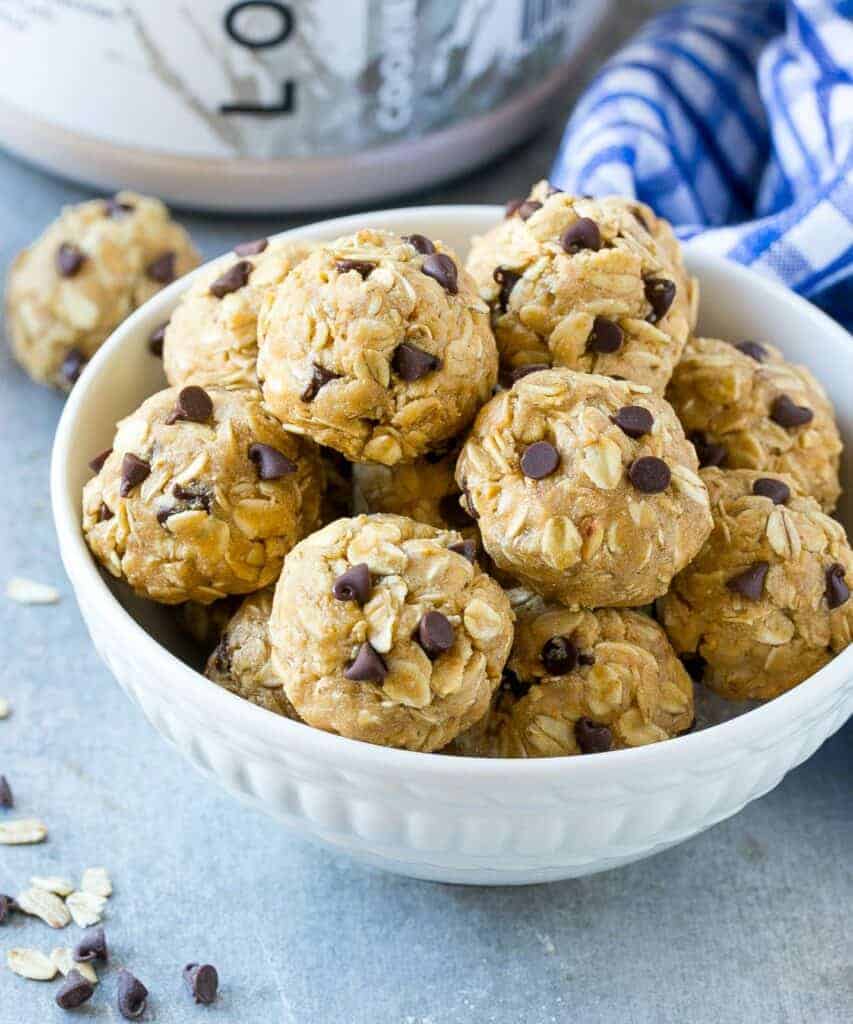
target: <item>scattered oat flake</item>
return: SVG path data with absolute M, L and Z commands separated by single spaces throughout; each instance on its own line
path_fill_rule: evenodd
M 76 970 L 85 978 L 93 984 L 97 984 L 99 980 L 93 964 L 77 962 L 73 959 L 72 950 L 67 947 L 60 947 L 52 950 L 50 958 L 60 973 L 66 977 L 71 970 Z
M 60 594 L 54 587 L 21 577 L 13 577 L 7 581 L 6 590 L 6 596 L 20 604 L 31 605 L 56 604 L 60 599 Z
M 45 824 L 37 819 L 29 818 L 9 821 L 0 821 L 0 845 L 19 845 L 41 843 L 47 836 L 47 828 Z
M 32 886 L 58 895 L 64 897 L 74 891 L 74 884 L 70 881 L 64 878 L 55 876 L 31 876 L 30 881 Z
M 0 719 L 4 719 L 8 717 L 10 713 L 10 706 L 8 701 L 4 698 L 0 697 Z
M 32 980 L 48 981 L 53 979 L 57 973 L 57 966 L 49 957 L 37 950 L 26 948 L 13 948 L 7 951 L 7 966 L 15 973 L 22 977 Z
M 105 868 L 101 867 L 88 868 L 83 872 L 80 889 L 84 892 L 103 897 L 108 897 L 112 895 L 113 889 L 109 876 Z
M 64 928 L 71 922 L 71 915 L 60 897 L 53 893 L 39 888 L 34 887 L 25 890 L 16 897 L 16 901 L 20 910 L 32 916 L 38 917 L 53 928 Z
M 105 897 L 92 893 L 77 890 L 69 895 L 65 904 L 74 921 L 78 926 L 86 928 L 101 922 L 101 914 L 106 904 Z

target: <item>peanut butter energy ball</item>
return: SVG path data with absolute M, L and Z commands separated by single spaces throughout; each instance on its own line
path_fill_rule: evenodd
M 95 556 L 113 576 L 125 579 L 138 594 L 168 605 L 192 600 L 206 605 L 226 595 L 251 592 L 272 583 L 279 575 L 285 554 L 317 524 L 322 493 L 322 474 L 315 446 L 286 433 L 262 407 L 259 393 L 190 386 L 159 391 L 118 424 L 112 448 L 92 459 L 96 475 L 83 490 L 83 525 L 86 539 Z
M 483 236 L 473 240 L 467 266 L 482 297 L 490 304 L 502 369 L 509 375 L 527 365 L 558 366 L 632 380 L 662 394 L 695 321 L 699 290 L 683 267 L 679 245 L 666 221 L 660 219 L 643 203 L 615 196 L 596 199 L 559 192 L 540 181 L 526 200 L 509 203 L 505 220 Z
M 111 200 L 94 200 L 64 208 L 61 214 L 31 246 L 18 255 L 11 268 L 6 290 L 6 321 L 14 356 L 33 379 L 68 391 L 86 363 L 117 326 L 140 305 L 167 284 L 194 268 L 200 259 L 185 230 L 170 218 L 168 210 L 159 200 L 121 191 Z
M 367 742 L 424 751 L 438 750 L 484 715 L 499 682 L 512 640 L 512 612 L 503 590 L 468 558 L 462 536 L 394 515 L 377 515 L 338 520 L 298 544 L 288 557 L 276 589 L 270 628 L 274 667 L 300 717 L 313 726 Z
M 401 237 L 387 232 L 365 230 L 327 245 L 300 263 L 265 299 L 260 312 L 258 373 L 267 405 L 287 429 L 336 449 L 352 462 L 376 462 L 391 466 L 415 459 L 443 446 L 465 428 L 493 389 L 497 374 L 497 355 L 486 308 L 452 251 L 421 235 Z
M 669 404 L 642 385 L 562 369 L 536 372 L 519 380 L 510 390 L 498 394 L 481 410 L 457 463 L 457 480 L 479 527 L 484 547 L 498 567 L 544 596 L 571 607 L 640 606 L 665 593 L 673 576 L 692 560 L 712 528 L 707 490 L 697 474 L 697 458 Z

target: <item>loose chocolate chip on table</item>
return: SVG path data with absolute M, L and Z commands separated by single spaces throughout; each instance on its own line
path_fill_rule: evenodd
M 0 807 L 8 809 L 14 807 L 14 799 L 11 788 L 8 781 L 4 775 L 0 775 Z
M 434 279 L 450 294 L 458 294 L 458 273 L 456 265 L 452 258 L 444 253 L 434 253 L 429 255 L 424 259 L 421 269 L 424 274 Z
M 345 678 L 356 681 L 382 682 L 387 675 L 387 668 L 384 661 L 376 650 L 367 641 L 360 646 L 355 658 L 344 671 Z
M 665 317 L 673 302 L 676 294 L 676 286 L 674 281 L 664 278 L 650 277 L 645 279 L 645 297 L 652 307 L 652 310 L 646 318 L 649 323 L 655 324 Z
M 611 354 L 616 352 L 620 349 L 623 342 L 623 332 L 620 326 L 613 321 L 603 316 L 596 316 L 586 344 L 587 350 L 600 354 Z
M 671 472 L 665 461 L 653 456 L 644 456 L 634 461 L 628 471 L 629 478 L 634 487 L 641 492 L 650 494 L 662 492 L 669 486 L 671 479 Z
M 846 603 L 850 596 L 850 591 L 845 579 L 846 569 L 839 563 L 835 563 L 827 569 L 825 574 L 826 584 L 825 594 L 829 608 L 834 609 Z
M 56 994 L 55 1001 L 58 1006 L 63 1009 L 72 1009 L 80 1006 L 90 999 L 94 992 L 94 985 L 76 969 L 71 969 Z
M 121 471 L 121 479 L 119 492 L 121 497 L 127 497 L 133 489 L 147 478 L 151 471 L 150 464 L 132 453 L 128 453 L 123 456 Z
M 135 210 L 135 205 L 128 203 L 119 201 L 116 197 L 111 197 L 104 201 L 107 215 L 114 219 L 119 219 Z
M 439 612 L 432 610 L 425 613 L 420 619 L 417 629 L 417 638 L 420 645 L 429 658 L 435 659 L 453 646 L 455 636 L 453 626 L 445 616 Z
M 87 257 L 85 253 L 78 247 L 71 243 L 61 243 L 56 254 L 56 266 L 60 276 L 68 278 L 75 276 L 86 261 Z
M 574 727 L 575 738 L 582 754 L 591 754 L 609 751 L 612 747 L 613 737 L 610 728 L 606 725 L 596 722 L 584 717 L 577 720 Z
M 505 218 L 510 218 L 516 213 L 525 201 L 523 198 L 512 198 L 505 203 Z
M 213 403 L 208 393 L 198 385 L 188 385 L 179 392 L 174 408 L 166 419 L 166 423 L 171 425 L 177 422 L 184 421 L 203 423 L 209 419 L 213 412 Z
M 696 682 L 700 682 L 703 678 L 706 661 L 702 656 L 696 653 L 688 653 L 680 656 L 680 660 L 691 679 Z
M 511 387 L 516 382 L 533 373 L 551 369 L 550 364 L 540 363 L 536 363 L 518 367 L 510 371 L 508 378 Z
M 323 387 L 331 381 L 340 378 L 339 374 L 334 373 L 315 363 L 312 369 L 312 378 L 308 385 L 300 396 L 303 402 L 311 402 Z
M 555 447 L 548 442 L 540 441 L 532 444 L 525 449 L 520 461 L 522 473 L 529 478 L 539 480 L 551 475 L 557 468 L 560 462 L 560 456 Z
M 210 292 L 215 298 L 220 298 L 239 290 L 247 284 L 254 267 L 250 260 L 240 260 L 234 264 L 214 281 L 210 286 Z
M 242 257 L 260 254 L 268 247 L 269 242 L 267 238 L 259 238 L 244 242 L 234 246 L 233 250 L 235 254 Z
M 298 467 L 294 462 L 277 449 L 269 445 L 261 443 L 254 443 L 249 446 L 248 454 L 249 458 L 256 466 L 259 478 L 263 480 L 275 480 L 296 472 Z
M 742 572 L 730 578 L 726 584 L 728 589 L 752 601 L 759 601 L 762 595 L 767 574 L 769 570 L 769 564 L 763 560 L 755 563 Z
M 165 334 L 166 329 L 170 321 L 166 321 L 160 325 L 153 331 L 149 337 L 148 342 L 149 352 L 157 357 L 162 357 Z
M 98 515 L 98 521 L 103 522 L 113 518 L 114 514 L 110 508 L 106 504 L 102 502 L 99 508 Z
M 86 358 L 81 351 L 76 348 L 73 348 L 68 351 L 63 361 L 61 369 L 62 375 L 67 382 L 71 384 L 75 383 L 79 377 L 87 362 Z
M 438 369 L 441 365 L 441 361 L 435 356 L 413 345 L 404 342 L 397 346 L 393 354 L 391 364 L 394 371 L 405 381 L 410 382 L 415 381 Z
M 753 341 L 744 341 L 733 346 L 747 356 L 758 362 L 763 362 L 767 355 L 767 351 L 765 347 Z
M 572 255 L 584 250 L 599 251 L 602 243 L 600 230 L 596 222 L 587 217 L 581 217 L 566 229 L 560 238 L 560 242 L 565 252 Z
M 523 698 L 530 690 L 532 683 L 520 680 L 516 673 L 510 669 L 506 668 L 503 671 L 500 685 L 502 689 L 509 692 L 517 699 Z
M 626 406 L 619 409 L 615 416 L 611 416 L 611 421 L 621 429 L 627 436 L 636 439 L 650 433 L 654 424 L 654 418 L 648 410 L 639 406 Z
M 78 963 L 99 960 L 106 962 L 109 958 L 104 929 L 100 925 L 86 930 L 73 948 L 72 958 Z
M 89 461 L 88 466 L 95 474 L 99 472 L 107 459 L 112 452 L 112 448 L 107 448 L 100 452 Z
M 448 550 L 458 554 L 465 558 L 472 563 L 476 560 L 477 546 L 475 541 L 471 540 L 465 540 L 449 546 Z
M 525 221 L 528 219 L 541 208 L 543 204 L 541 202 L 533 200 L 524 200 L 518 208 L 518 212 L 521 219 Z
M 169 251 L 162 254 L 147 265 L 146 272 L 147 277 L 156 282 L 164 285 L 172 282 L 175 278 L 176 272 L 175 267 L 176 259 L 176 255 L 173 251 Z
M 197 1004 L 211 1005 L 215 1000 L 218 988 L 218 974 L 215 968 L 209 964 L 200 965 L 196 963 L 190 963 L 183 968 L 183 976 L 185 983 Z
M 363 606 L 369 598 L 371 587 L 371 577 L 367 563 L 360 563 L 347 570 L 335 579 L 332 589 L 333 595 L 337 600 L 346 602 L 354 601 Z
M 768 498 L 775 504 L 784 504 L 789 500 L 791 492 L 789 486 L 782 481 L 774 478 L 759 478 L 754 481 L 752 488 L 752 494 Z
M 696 453 L 700 468 L 719 467 L 724 463 L 728 453 L 724 445 L 709 440 L 704 433 L 697 431 L 688 435 L 688 439 L 693 445 Z
M 782 427 L 789 429 L 805 425 L 813 419 L 814 413 L 809 407 L 797 405 L 787 394 L 782 394 L 773 401 L 770 411 L 770 418 Z
M 558 635 L 548 639 L 541 649 L 540 660 L 548 673 L 555 676 L 564 675 L 570 672 L 576 667 L 578 660 L 578 651 L 576 646 L 569 637 Z
M 506 311 L 511 293 L 516 284 L 521 277 L 521 275 L 504 267 L 495 267 L 493 274 L 494 281 L 500 285 L 500 289 L 498 297 L 498 305 L 502 313 Z
M 376 266 L 376 263 L 369 261 L 362 261 L 350 259 L 341 259 L 336 262 L 336 269 L 338 273 L 345 274 L 351 271 L 357 272 L 363 279 L 367 279 Z
M 413 246 L 416 251 L 424 255 L 429 255 L 436 252 L 435 246 L 430 239 L 423 235 L 418 233 L 414 234 L 402 236 L 402 240 Z
M 123 969 L 119 973 L 117 988 L 118 992 L 117 1002 L 119 1011 L 124 1019 L 135 1020 L 142 1016 L 145 1009 L 148 991 L 144 984 L 127 970 Z
M 0 925 L 4 922 L 8 915 L 15 910 L 17 905 L 12 897 L 4 894 L 0 894 Z

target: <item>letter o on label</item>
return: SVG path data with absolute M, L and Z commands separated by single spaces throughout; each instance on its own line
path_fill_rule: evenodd
M 273 47 L 285 42 L 292 32 L 295 24 L 294 16 L 289 6 L 274 0 L 242 0 L 230 7 L 226 12 L 224 18 L 224 27 L 229 36 L 238 44 L 250 49 L 264 49 Z M 240 26 L 240 15 L 249 10 L 255 10 L 267 12 L 270 24 L 264 27 L 264 34 L 249 35 L 246 30 L 247 26 Z

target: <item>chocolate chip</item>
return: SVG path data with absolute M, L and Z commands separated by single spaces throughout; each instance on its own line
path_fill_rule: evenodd
M 63 1009 L 72 1009 L 80 1006 L 90 999 L 94 992 L 94 985 L 76 969 L 71 969 L 56 994 L 55 1001 L 58 1006 Z
M 177 482 L 172 489 L 172 494 L 181 503 L 181 507 L 172 511 L 201 510 L 209 513 L 212 502 L 212 495 L 209 488 L 199 485 L 186 487 Z
M 105 207 L 107 215 L 114 219 L 119 219 L 135 210 L 135 205 L 120 201 L 114 196 L 105 200 Z
M 575 738 L 582 754 L 591 754 L 609 751 L 612 747 L 613 739 L 612 732 L 608 726 L 584 717 L 575 721 L 574 732 Z
M 505 218 L 510 218 L 517 212 L 525 201 L 523 198 L 512 198 L 505 203 Z
M 175 279 L 176 273 L 176 255 L 174 251 L 169 251 L 162 254 L 148 264 L 146 268 L 146 275 L 152 280 L 163 285 L 171 283 Z
M 367 563 L 360 563 L 351 567 L 335 579 L 332 589 L 333 596 L 338 600 L 346 602 L 355 601 L 362 607 L 369 599 L 371 587 L 371 577 Z
M 560 238 L 560 242 L 565 252 L 572 255 L 584 250 L 599 251 L 602 243 L 600 230 L 596 222 L 587 217 L 581 217 L 566 229 Z
M 754 564 L 742 572 L 730 578 L 726 584 L 728 589 L 752 601 L 759 601 L 763 592 L 765 580 L 769 569 L 769 563 L 762 561 Z
M 688 435 L 688 439 L 693 445 L 701 468 L 716 467 L 721 466 L 725 461 L 728 453 L 726 447 L 719 443 L 710 441 L 704 433 L 697 431 Z
M 355 658 L 344 671 L 345 678 L 355 681 L 361 681 L 382 682 L 387 675 L 387 668 L 384 661 L 377 651 L 373 648 L 369 642 L 364 642 L 360 647 Z
M 545 669 L 550 675 L 557 676 L 564 675 L 572 671 L 576 667 L 578 659 L 578 649 L 568 636 L 556 635 L 547 640 L 540 651 L 540 659 Z
M 613 321 L 603 316 L 596 316 L 586 344 L 587 350 L 600 354 L 611 354 L 616 352 L 620 349 L 623 342 L 623 332 L 620 326 Z
M 124 1019 L 135 1020 L 142 1016 L 145 1009 L 148 991 L 142 982 L 125 969 L 120 969 L 117 986 L 118 994 L 117 1001 L 119 1011 Z
M 109 959 L 104 929 L 100 925 L 86 929 L 73 949 L 73 959 L 77 962 L 90 962 L 98 959 L 105 962 Z
M 754 481 L 752 488 L 752 494 L 768 498 L 775 504 L 786 504 L 790 497 L 791 492 L 789 486 L 782 481 L 772 478 L 759 478 Z
M 540 363 L 536 363 L 514 368 L 509 374 L 507 378 L 511 386 L 519 380 L 533 373 L 551 369 L 550 364 Z
M 261 443 L 252 443 L 248 450 L 248 457 L 256 466 L 259 478 L 263 480 L 276 480 L 296 472 L 298 467 L 294 462 L 277 449 L 269 445 Z
M 671 307 L 676 295 L 676 287 L 675 282 L 669 279 L 653 277 L 649 277 L 644 280 L 645 292 L 645 297 L 653 308 L 646 318 L 648 322 L 654 324 L 663 319 Z
M 240 243 L 234 246 L 233 250 L 235 254 L 242 257 L 256 255 L 261 253 L 267 249 L 269 242 L 267 238 L 260 238 Z
M 516 284 L 521 277 L 521 275 L 504 267 L 498 266 L 493 272 L 493 280 L 500 285 L 500 288 L 497 303 L 499 308 L 502 312 L 506 311 L 511 293 Z
M 541 202 L 533 200 L 524 200 L 518 208 L 518 213 L 523 222 L 528 219 L 541 208 L 543 204 Z
M 197 1004 L 210 1005 L 215 1001 L 218 988 L 218 973 L 212 965 L 206 964 L 200 965 L 193 962 L 185 966 L 183 970 L 183 978 L 188 989 Z
M 0 894 L 0 924 L 2 924 L 8 916 L 10 914 L 16 909 L 17 905 L 13 898 L 4 894 Z
M 311 402 L 323 387 L 331 381 L 340 378 L 339 374 L 334 373 L 315 363 L 312 370 L 312 378 L 308 385 L 300 396 L 303 402 Z
M 578 665 L 588 667 L 593 665 L 596 663 L 596 659 L 594 655 L 589 653 L 578 653 Z
M 175 406 L 168 416 L 165 422 L 170 425 L 183 421 L 202 423 L 208 421 L 213 412 L 213 403 L 208 393 L 198 385 L 188 385 L 179 392 Z
M 540 441 L 532 444 L 525 449 L 520 461 L 522 473 L 529 478 L 539 480 L 551 475 L 557 468 L 560 462 L 560 456 L 555 447 L 548 442 Z
M 376 263 L 369 261 L 362 261 L 350 259 L 341 259 L 336 262 L 336 269 L 338 273 L 343 274 L 353 271 L 357 272 L 363 279 L 367 279 L 376 267 Z
M 701 682 L 703 678 L 706 662 L 704 658 L 697 653 L 688 653 L 680 656 L 680 660 L 691 679 L 696 682 Z
M 69 384 L 73 384 L 77 381 L 87 362 L 87 360 L 83 353 L 77 348 L 71 348 L 67 353 L 63 361 L 61 368 L 62 376 Z
M 418 380 L 437 369 L 441 366 L 441 361 L 435 356 L 413 345 L 404 342 L 397 346 L 393 354 L 391 364 L 394 371 L 405 381 L 410 382 Z
M 476 561 L 477 547 L 476 542 L 472 540 L 464 540 L 448 547 L 449 550 L 462 556 L 472 563 Z
M 619 409 L 616 415 L 611 417 L 611 421 L 616 425 L 628 436 L 635 439 L 639 438 L 651 432 L 654 424 L 654 418 L 648 410 L 639 406 L 626 406 Z
M 164 341 L 166 329 L 170 321 L 166 321 L 157 327 L 150 335 L 148 341 L 148 347 L 151 354 L 162 359 Z
M 628 471 L 629 479 L 636 489 L 644 493 L 652 494 L 662 492 L 669 486 L 671 479 L 671 471 L 665 462 L 659 458 L 652 456 L 644 456 L 634 461 Z
M 770 418 L 782 427 L 789 429 L 802 426 L 812 421 L 814 414 L 809 407 L 797 405 L 787 394 L 782 394 L 773 401 L 770 411 Z
M 434 253 L 429 255 L 424 259 L 421 269 L 424 274 L 434 279 L 449 293 L 455 295 L 458 291 L 457 268 L 453 259 L 444 253 Z
M 14 807 L 14 799 L 12 791 L 7 779 L 4 775 L 0 775 L 0 807 L 8 809 Z
M 127 497 L 133 489 L 147 478 L 152 470 L 149 463 L 132 453 L 126 453 L 123 458 L 121 468 L 121 479 L 119 492 L 121 497 Z
M 112 511 L 106 504 L 102 502 L 98 511 L 98 521 L 101 522 L 107 521 L 114 517 L 114 513 Z
M 834 563 L 825 572 L 826 585 L 825 594 L 829 608 L 834 609 L 846 603 L 850 596 L 850 590 L 845 580 L 846 570 L 840 563 Z
M 210 293 L 215 297 L 220 299 L 227 295 L 239 290 L 247 284 L 254 267 L 249 260 L 240 260 L 234 264 L 214 281 L 210 286 Z
M 415 248 L 416 251 L 424 255 L 429 255 L 436 252 L 435 246 L 429 238 L 421 234 L 402 235 L 403 240 Z
M 70 278 L 77 274 L 87 259 L 86 255 L 77 245 L 63 242 L 58 248 L 56 255 L 56 265 L 58 273 L 65 278 Z
M 520 680 L 516 673 L 510 669 L 506 668 L 503 671 L 500 685 L 502 689 L 509 692 L 517 699 L 523 698 L 529 691 L 533 683 Z
M 432 610 L 425 613 L 420 619 L 417 629 L 417 638 L 420 645 L 429 658 L 435 659 L 453 646 L 455 636 L 453 626 L 447 618 L 439 612 Z
M 88 466 L 94 473 L 98 473 L 101 469 L 109 456 L 112 452 L 112 448 L 107 448 L 100 452 L 89 461 Z
M 765 347 L 753 341 L 744 341 L 733 346 L 747 356 L 758 362 L 762 362 L 766 359 L 767 351 Z

